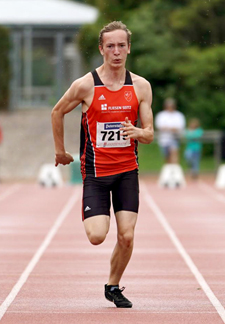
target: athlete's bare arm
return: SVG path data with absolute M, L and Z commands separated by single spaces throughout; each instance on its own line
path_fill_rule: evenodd
M 73 158 L 70 153 L 66 152 L 64 145 L 64 115 L 68 113 L 78 106 L 81 102 L 83 111 L 87 110 L 91 102 L 93 94 L 93 79 L 90 73 L 89 73 L 81 78 L 74 81 L 70 88 L 66 92 L 63 96 L 58 102 L 53 109 L 51 113 L 53 134 L 55 146 L 55 165 L 61 164 L 66 165 L 73 161 Z
M 152 102 L 152 92 L 151 87 L 148 81 L 136 75 L 132 74 L 132 78 L 136 94 L 139 101 L 139 114 L 141 122 L 141 128 L 135 127 L 131 123 L 126 116 L 125 121 L 123 124 L 124 128 L 122 129 L 124 134 L 127 138 L 131 138 L 136 139 L 141 143 L 148 144 L 152 142 L 154 138 L 153 117 L 151 106 Z

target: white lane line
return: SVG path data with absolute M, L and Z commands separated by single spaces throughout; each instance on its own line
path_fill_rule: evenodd
M 225 203 L 225 196 L 218 192 L 209 185 L 204 182 L 201 180 L 198 185 L 201 190 L 202 190 L 218 201 L 224 203 Z
M 77 186 L 75 190 L 75 191 L 57 218 L 51 229 L 49 231 L 44 240 L 29 263 L 17 282 L 14 286 L 9 294 L 0 307 L 0 320 L 4 315 L 11 304 L 23 286 L 27 280 L 34 268 L 37 264 L 55 235 L 65 219 L 76 203 L 80 195 L 79 194 L 79 190 Z
M 7 198 L 7 197 L 11 195 L 21 188 L 21 185 L 20 184 L 16 184 L 7 189 L 4 193 L 0 194 L 0 201 L 2 201 Z
M 148 192 L 146 185 L 142 181 L 142 186 L 143 194 L 145 201 L 150 208 L 153 212 L 157 219 L 160 223 L 177 249 L 179 253 L 182 257 L 199 284 L 214 307 L 224 323 L 225 323 L 225 309 L 217 298 L 196 266 L 186 251 L 176 235 L 174 231 L 168 222 L 166 218 L 151 196 Z
M 199 311 L 201 312 L 193 311 L 154 311 L 150 309 L 149 311 L 140 311 L 137 309 L 132 309 L 128 311 L 122 311 L 122 314 L 146 314 L 151 316 L 153 314 L 204 314 L 202 315 L 209 314 L 217 314 L 217 312 L 216 311 L 212 312 L 208 311 Z M 63 315 L 68 314 L 72 314 L 75 316 L 78 314 L 111 314 L 113 311 L 113 314 L 121 314 L 121 311 L 117 311 L 117 308 L 113 307 L 111 309 L 107 309 L 107 311 L 79 311 L 74 310 L 73 312 L 71 311 L 57 311 L 51 310 L 51 314 L 59 314 Z M 22 312 L 11 311 L 10 314 L 33 314 L 34 316 L 34 312 L 30 311 L 20 311 Z M 49 314 L 49 311 L 38 311 L 38 314 Z M 104 306 L 105 305 L 101 306 L 104 307 Z

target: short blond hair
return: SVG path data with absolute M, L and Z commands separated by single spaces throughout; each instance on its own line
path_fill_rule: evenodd
M 103 44 L 103 37 L 104 33 L 110 32 L 116 30 L 124 30 L 127 34 L 127 41 L 129 45 L 131 41 L 131 32 L 127 27 L 127 26 L 120 21 L 114 21 L 104 26 L 101 30 L 99 34 L 99 45 L 102 46 Z

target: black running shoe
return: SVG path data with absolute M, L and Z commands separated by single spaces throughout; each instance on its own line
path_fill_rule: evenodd
M 117 287 L 113 289 L 113 291 L 110 290 L 110 285 L 109 287 L 106 283 L 105 288 L 105 295 L 106 299 L 114 303 L 118 308 L 130 308 L 132 307 L 132 303 L 122 294 L 122 291 L 126 288 L 124 287 L 120 288 L 122 289 L 117 288 Z

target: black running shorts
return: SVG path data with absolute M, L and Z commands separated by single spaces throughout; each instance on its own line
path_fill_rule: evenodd
M 106 215 L 110 216 L 110 207 L 111 205 L 110 192 L 112 192 L 112 200 L 114 212 L 115 213 L 119 211 L 130 211 L 138 213 L 139 201 L 139 191 L 138 174 L 138 170 L 136 169 L 134 170 L 114 175 L 101 177 L 96 177 L 91 174 L 87 175 L 84 181 L 83 190 L 83 203 L 82 210 L 83 220 L 89 217 L 100 215 Z

